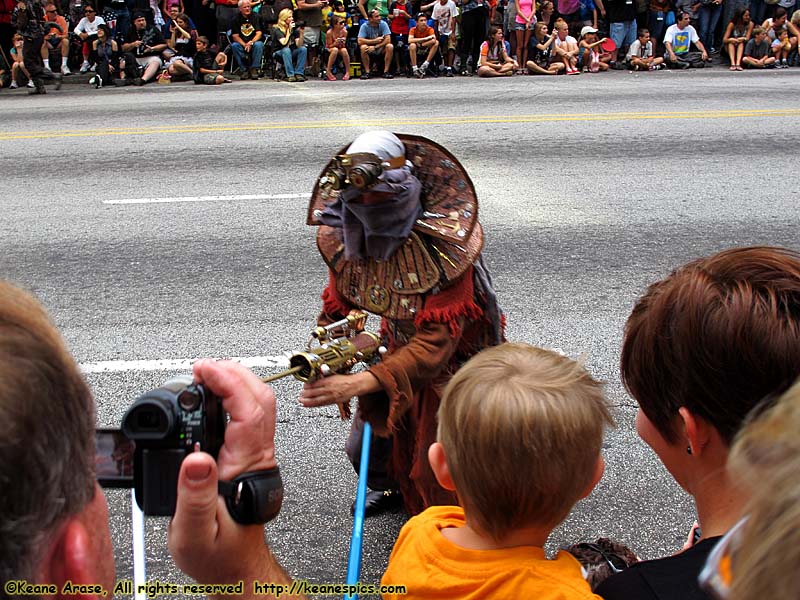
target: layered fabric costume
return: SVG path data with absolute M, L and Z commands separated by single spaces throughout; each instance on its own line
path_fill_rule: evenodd
M 330 280 L 322 295 L 323 307 L 319 320 L 322 325 L 341 319 L 356 308 L 381 316 L 381 333 L 389 352 L 370 368 L 383 390 L 361 397 L 347 452 L 355 462 L 359 455 L 358 423 L 362 419 L 370 422 L 377 436 L 391 437 L 391 445 L 376 443 L 377 455 L 385 447 L 388 457 L 371 456 L 369 485 L 373 489 L 385 489 L 393 479 L 403 495 L 407 510 L 413 515 L 432 505 L 457 504 L 455 495 L 439 486 L 430 468 L 426 450 L 436 438 L 436 415 L 443 389 L 456 370 L 480 349 L 503 342 L 503 318 L 481 257 L 483 233 L 477 218 L 477 201 L 473 185 L 463 168 L 447 150 L 423 137 L 399 135 L 405 147 L 406 166 L 386 171 L 376 185 L 363 193 L 348 187 L 340 191 L 327 184 L 325 175 L 334 165 L 332 160 L 314 187 L 307 222 L 318 227 L 317 246 L 330 271 Z M 382 141 L 368 140 L 367 147 L 358 146 L 360 137 L 347 152 L 377 152 Z

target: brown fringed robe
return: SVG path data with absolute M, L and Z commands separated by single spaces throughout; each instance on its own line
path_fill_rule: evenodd
M 380 362 L 370 367 L 370 371 L 379 381 L 384 390 L 360 397 L 358 410 L 362 418 L 371 424 L 376 435 L 393 436 L 392 454 L 388 472 L 399 484 L 407 510 L 413 516 L 431 505 L 458 504 L 455 494 L 440 487 L 428 463 L 427 450 L 436 439 L 437 420 L 436 416 L 443 390 L 450 378 L 465 361 L 488 345 L 491 327 L 476 299 L 473 282 L 473 268 L 469 267 L 460 278 L 441 291 L 425 295 L 423 309 L 416 314 L 413 321 L 382 319 L 380 332 L 388 342 L 388 352 Z M 348 302 L 336 289 L 335 274 L 331 271 L 329 283 L 322 295 L 323 307 L 320 324 L 339 320 L 358 307 Z

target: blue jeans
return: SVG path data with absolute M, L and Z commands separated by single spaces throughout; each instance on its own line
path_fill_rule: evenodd
M 282 49 L 274 53 L 275 58 L 282 58 L 287 77 L 290 77 L 304 74 L 307 54 L 307 49 L 305 46 L 290 48 L 287 46 Z M 293 68 L 293 61 L 295 66 Z
M 249 68 L 260 68 L 262 58 L 264 43 L 259 41 L 253 43 L 250 53 L 250 62 L 249 66 L 245 64 L 246 53 L 244 49 L 244 46 L 236 42 L 232 43 L 232 49 L 237 65 L 241 68 L 245 70 Z
M 706 5 L 701 5 L 698 11 L 698 35 L 707 52 L 710 52 L 714 44 L 714 35 L 722 10 L 722 4 L 711 3 Z

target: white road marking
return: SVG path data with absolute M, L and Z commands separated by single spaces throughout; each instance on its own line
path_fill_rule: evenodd
M 131 372 L 187 370 L 191 370 L 191 365 L 199 359 L 182 358 L 184 359 L 142 360 L 136 360 L 128 361 L 122 360 L 81 363 L 79 366 L 82 372 L 86 374 Z M 229 357 L 224 359 L 240 363 L 249 368 L 260 367 L 268 367 L 284 369 L 289 367 L 288 356 L 260 356 L 256 357 Z
M 294 194 L 265 194 L 243 195 L 224 195 L 202 196 L 175 197 L 157 198 L 142 198 L 126 199 L 106 200 L 102 201 L 103 204 L 116 205 L 160 203 L 208 202 L 227 201 L 258 200 L 308 199 L 311 195 L 310 193 L 298 193 Z

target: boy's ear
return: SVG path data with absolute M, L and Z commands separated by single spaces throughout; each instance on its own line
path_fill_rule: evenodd
M 602 477 L 604 472 L 605 464 L 603 456 L 599 455 L 595 466 L 595 470 L 590 483 L 587 486 L 584 492 L 581 496 L 581 498 L 587 497 L 593 490 Z
M 445 452 L 443 447 L 439 442 L 435 442 L 429 447 L 428 454 L 428 458 L 433 472 L 439 484 L 444 488 L 451 491 L 455 491 L 455 487 L 446 460 Z

